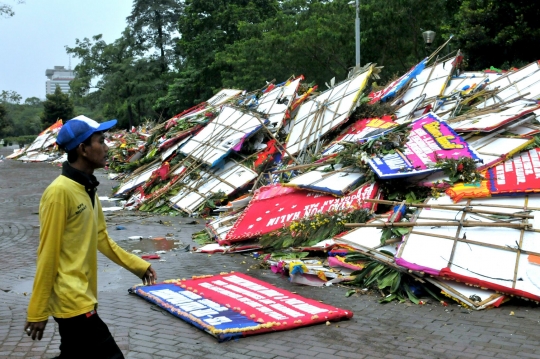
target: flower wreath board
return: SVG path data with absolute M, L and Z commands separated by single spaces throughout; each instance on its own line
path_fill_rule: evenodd
M 196 277 L 192 279 L 170 280 L 150 286 L 136 285 L 128 291 L 155 304 L 181 319 L 214 336 L 221 342 L 250 335 L 282 330 L 339 320 L 353 317 L 352 312 L 305 298 L 243 274 L 231 272 L 215 275 Z
M 386 179 L 406 177 L 439 171 L 442 170 L 434 166 L 438 159 L 459 159 L 464 157 L 471 158 L 476 161 L 480 161 L 479 157 L 463 138 L 454 132 L 452 128 L 442 121 L 433 113 L 428 113 L 412 123 L 412 129 L 405 149 L 403 153 L 397 151 L 392 154 L 388 154 L 381 157 L 374 157 L 369 160 L 369 165 L 379 178 Z

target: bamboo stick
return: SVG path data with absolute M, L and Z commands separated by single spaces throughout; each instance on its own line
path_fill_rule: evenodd
M 340 172 L 344 172 L 353 168 L 354 167 L 356 166 L 352 165 L 351 166 L 347 166 L 337 170 L 327 173 L 326 173 L 322 175 L 322 178 L 326 178 L 327 177 L 335 174 Z M 352 170 L 351 172 L 347 172 L 349 173 L 353 173 Z
M 343 225 L 348 228 L 361 227 L 407 227 L 418 227 L 422 226 L 439 227 L 455 227 L 459 226 L 468 227 L 496 227 L 508 228 L 525 229 L 530 228 L 533 224 L 521 223 L 491 223 L 475 221 L 465 221 L 461 222 L 403 222 L 393 223 L 387 222 L 379 224 L 365 223 L 347 223 Z
M 456 206 L 460 206 L 463 208 L 454 209 L 456 208 L 448 208 L 448 206 L 442 205 L 433 205 L 410 203 L 405 204 L 411 207 L 424 208 L 436 209 L 449 210 L 459 210 L 471 213 L 477 213 L 498 215 L 502 215 L 510 217 L 533 219 L 535 216 L 530 215 L 515 213 L 504 213 L 492 211 L 472 209 L 467 207 L 466 205 L 454 205 Z M 402 203 L 400 202 L 383 200 L 371 199 L 364 199 L 365 202 L 393 205 L 398 205 Z
M 299 163 L 296 158 L 291 155 L 286 148 L 274 135 L 266 126 L 263 121 L 262 121 L 258 115 L 254 115 L 262 126 L 271 137 L 273 139 L 277 142 L 277 143 L 287 154 L 296 164 L 300 164 Z
M 497 249 L 504 250 L 512 252 L 518 252 L 518 249 L 507 246 L 496 245 L 494 244 L 483 242 L 466 239 L 462 238 L 458 238 L 458 241 L 465 243 L 477 245 Z M 454 237 L 436 234 L 424 232 L 415 231 L 411 231 L 410 235 L 411 234 L 421 235 L 431 237 L 446 239 L 450 240 L 454 240 Z M 536 256 L 540 256 L 540 253 L 521 249 L 519 250 L 521 253 L 534 255 Z
M 455 236 L 454 237 L 452 249 L 451 253 L 450 258 L 447 265 L 449 267 L 453 261 L 457 244 L 459 237 L 459 235 L 462 229 L 462 226 L 459 226 L 456 230 Z M 460 222 L 464 221 L 467 213 L 463 210 L 461 217 Z M 470 199 L 469 198 L 466 205 L 470 205 Z
M 335 161 L 335 158 L 331 158 L 318 163 L 303 164 L 301 165 L 294 166 L 288 167 L 284 169 L 278 170 L 271 172 L 271 174 L 275 174 L 285 172 L 307 168 L 313 167 L 317 167 Z
M 509 205 L 495 204 L 489 204 L 475 203 L 471 203 L 470 207 L 476 207 L 480 206 L 485 207 L 495 207 L 500 208 L 515 209 L 519 209 L 523 210 L 525 208 L 522 206 Z M 439 206 L 448 207 L 462 207 L 465 205 L 463 204 L 444 204 L 446 205 L 441 205 Z M 540 211 L 540 207 L 527 207 L 527 211 Z M 472 202 L 475 199 L 471 199 Z M 449 208 L 447 209 L 451 209 L 453 208 Z M 410 205 L 413 206 L 415 205 Z M 501 214 L 503 213 L 498 213 Z
M 518 246 L 518 250 L 516 254 L 516 259 L 514 273 L 512 284 L 512 288 L 515 289 L 517 280 L 518 270 L 520 260 L 521 248 L 523 244 L 523 242 L 525 231 L 521 230 L 519 242 Z M 529 200 L 529 196 L 525 196 L 525 202 L 524 206 L 526 210 Z M 526 223 L 526 220 L 523 220 L 524 223 Z
M 442 278 L 437 278 L 438 285 L 442 286 L 449 294 L 451 293 L 457 297 L 464 302 L 470 302 L 467 304 L 472 304 L 473 306 L 477 308 L 482 306 L 488 303 L 492 300 L 496 298 L 501 296 L 501 294 L 493 294 L 484 300 L 480 302 L 475 302 L 470 299 L 446 284 Z
M 512 98 L 509 100 L 497 103 L 480 109 L 472 110 L 463 115 L 454 118 L 445 122 L 452 123 L 461 122 L 466 120 L 471 119 L 480 115 L 497 112 L 497 110 L 501 110 L 503 106 L 521 99 L 526 96 L 530 94 L 529 92 L 522 95 Z

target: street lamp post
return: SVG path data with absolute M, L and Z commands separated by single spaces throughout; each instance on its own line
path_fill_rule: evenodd
M 351 5 L 355 5 L 356 10 L 355 29 L 355 37 L 356 59 L 356 66 L 359 67 L 360 63 L 360 0 L 354 0 L 356 1 L 351 1 L 347 4 Z
M 360 13 L 359 0 L 356 0 L 356 12 L 355 27 L 356 35 L 355 33 L 356 49 L 356 66 L 359 67 L 360 65 Z

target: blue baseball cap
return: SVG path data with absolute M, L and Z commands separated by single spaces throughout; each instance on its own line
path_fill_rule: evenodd
M 69 151 L 75 148 L 81 143 L 83 142 L 96 132 L 106 131 L 117 124 L 117 120 L 115 119 L 103 123 L 99 123 L 85 116 L 81 115 L 66 122 L 62 127 L 57 136 L 56 142 L 59 146 L 67 151 Z

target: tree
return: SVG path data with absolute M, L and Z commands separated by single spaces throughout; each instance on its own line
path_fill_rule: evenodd
M 126 28 L 121 37 L 111 44 L 107 44 L 99 34 L 90 39 L 76 40 L 76 46 L 72 48 L 67 47 L 67 52 L 82 60 L 75 68 L 76 78 L 69 84 L 77 102 L 93 108 L 101 108 L 103 116 L 117 118 L 122 126 L 131 126 L 142 122 L 144 118 L 156 116 L 152 107 L 158 97 L 164 95 L 166 88 L 162 81 L 160 59 L 144 57 L 145 51 L 130 28 Z
M 167 96 L 161 98 L 156 107 L 169 112 L 175 112 L 207 99 L 222 87 L 222 78 L 221 74 L 225 69 L 226 64 L 215 62 L 215 55 L 229 45 L 240 39 L 239 24 L 243 21 L 256 24 L 274 16 L 278 10 L 279 4 L 277 0 L 187 0 L 184 4 L 183 11 L 178 23 L 178 29 L 181 35 L 178 45 L 178 53 L 182 61 L 178 66 L 178 72 L 174 81 L 169 87 Z
M 177 0 L 134 0 L 132 11 L 127 20 L 129 25 L 141 44 L 147 48 L 154 48 L 158 50 L 162 74 L 167 72 L 167 67 L 172 56 L 172 47 L 177 39 L 174 35 L 179 17 L 181 13 L 181 1 Z
M 347 0 L 321 1 L 302 0 L 288 0 L 282 2 L 280 10 L 275 16 L 257 24 L 242 22 L 239 27 L 241 38 L 218 53 L 216 58 L 222 69 L 223 85 L 250 88 L 260 87 L 266 81 L 274 79 L 281 82 L 293 74 L 304 74 L 308 81 L 323 84 L 334 76 L 339 80 L 344 79 L 349 69 L 355 65 L 355 8 L 350 6 Z M 421 34 L 421 28 L 438 30 L 445 17 L 440 15 L 444 2 L 440 0 L 361 0 L 361 64 L 372 62 L 384 66 L 383 81 L 397 74 L 402 74 L 426 56 Z
M 87 107 L 103 116 L 118 118 L 122 125 L 134 125 L 149 117 L 168 117 L 207 99 L 224 86 L 251 90 L 262 87 L 269 80 L 283 81 L 293 75 L 304 74 L 308 81 L 323 84 L 333 77 L 341 81 L 354 64 L 355 31 L 354 26 L 355 9 L 343 0 L 135 0 L 127 27 L 120 38 L 107 45 L 98 34 L 91 39 L 77 40 L 75 47 L 66 50 L 82 60 L 76 68 L 76 78 L 70 84 L 75 104 Z M 439 33 L 448 20 L 447 11 L 466 0 L 361 0 L 362 31 L 361 36 L 362 64 L 373 62 L 385 67 L 382 76 L 384 81 L 397 74 L 402 74 L 426 56 L 421 29 L 433 30 Z M 439 35 L 435 40 L 440 43 L 445 40 Z M 178 17 L 177 27 L 172 26 Z
M 454 34 L 457 42 L 467 56 L 469 67 L 478 70 L 494 66 L 507 68 L 511 66 L 519 67 L 527 63 L 538 60 L 538 52 L 536 44 L 540 43 L 540 28 L 537 24 L 540 16 L 540 2 L 525 0 L 508 0 L 504 1 L 492 0 L 449 0 L 447 5 L 455 14 L 444 28 L 447 34 Z
M 13 124 L 11 120 L 8 115 L 8 113 L 6 107 L 2 104 L 0 104 L 0 138 L 3 138 L 11 135 L 13 131 Z
M 2 17 L 6 17 L 6 18 L 14 16 L 15 13 L 12 6 L 8 4 L 1 2 L 0 3 L 0 16 Z M 16 0 L 15 2 L 18 4 L 20 4 L 24 3 L 24 0 Z
M 9 91 L 3 90 L 0 94 L 0 102 L 5 103 L 15 104 L 19 104 L 22 99 L 21 95 L 14 91 Z
M 322 84 L 334 76 L 343 79 L 354 62 L 354 8 L 350 7 L 346 1 L 295 1 L 284 1 L 281 8 L 275 16 L 257 24 L 241 22 L 239 28 L 241 38 L 217 54 L 216 59 L 223 69 L 222 74 L 224 86 L 254 89 L 262 86 L 267 81 L 274 79 L 280 82 L 285 80 L 292 75 L 304 75 L 308 81 Z
M 42 123 L 44 128 L 48 127 L 54 123 L 59 119 L 66 121 L 74 117 L 74 106 L 71 100 L 67 94 L 63 94 L 59 86 L 57 86 L 54 93 L 46 95 L 46 101 L 43 102 L 43 112 L 41 116 Z
M 43 104 L 41 100 L 39 98 L 35 97 L 30 97 L 26 99 L 25 98 L 24 104 L 30 106 L 36 107 L 37 106 L 42 106 Z
M 22 105 L 20 103 L 23 97 L 14 91 L 7 91 L 3 90 L 0 94 L 0 104 L 2 107 L 3 114 L 0 123 L 3 135 L 17 136 L 28 135 L 35 135 L 41 131 L 41 125 L 40 114 L 43 108 L 41 100 L 35 97 L 27 98 Z

